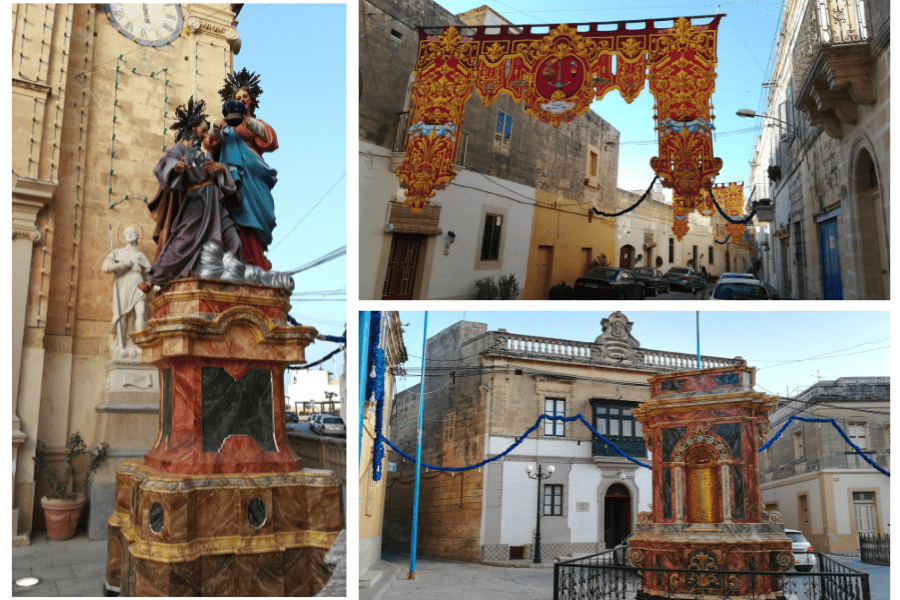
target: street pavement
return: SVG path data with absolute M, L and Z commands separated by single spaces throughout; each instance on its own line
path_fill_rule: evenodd
M 697 291 L 696 295 L 689 291 L 684 291 L 679 288 L 671 288 L 668 293 L 663 293 L 657 296 L 648 296 L 644 299 L 648 301 L 665 300 L 699 300 L 703 299 L 703 291 Z M 710 286 L 706 291 L 707 298 L 712 289 Z
M 409 555 L 384 553 L 380 561 L 371 566 L 360 585 L 359 600 L 430 600 L 443 597 L 464 598 L 475 600 L 548 600 L 553 597 L 553 559 L 546 560 L 540 565 L 534 565 L 529 561 L 509 561 L 498 566 L 444 560 L 425 557 L 416 557 L 416 579 L 408 579 Z M 868 573 L 872 600 L 890 600 L 890 567 L 862 564 L 857 557 L 831 556 L 852 568 Z M 516 568 L 512 567 L 536 567 L 532 568 Z
M 890 600 L 890 567 L 866 564 L 861 562 L 858 556 L 844 556 L 830 555 L 831 558 L 835 559 L 852 568 L 869 574 L 869 581 L 871 596 L 871 600 Z
M 553 595 L 553 560 L 549 559 L 536 566 L 529 561 L 508 561 L 508 566 L 493 566 L 423 557 L 416 557 L 416 579 L 408 579 L 410 561 L 408 555 L 384 553 L 381 561 L 370 567 L 369 572 L 380 571 L 381 575 L 372 587 L 359 589 L 359 600 L 432 600 L 436 598 L 465 598 L 469 600 L 549 600 Z M 536 567 L 532 568 L 517 568 L 513 567 Z
M 107 540 L 90 540 L 85 531 L 79 530 L 72 540 L 57 542 L 48 540 L 45 532 L 36 532 L 32 535 L 30 546 L 12 547 L 12 596 L 49 597 L 102 597 L 106 572 Z M 324 597 L 346 597 L 346 533 L 345 529 L 325 557 L 326 564 L 334 570 L 331 578 L 326 586 L 318 595 Z M 36 577 L 41 581 L 35 586 L 24 589 L 14 583 L 21 578 L 29 576 Z
M 48 541 L 45 532 L 36 532 L 32 534 L 30 546 L 12 547 L 12 596 L 52 597 L 63 596 L 103 596 L 103 586 L 105 579 L 107 547 L 107 540 L 90 540 L 85 531 L 79 530 L 74 539 L 63 542 Z M 28 588 L 22 588 L 15 585 L 16 580 L 28 576 L 38 577 L 41 581 L 38 585 Z

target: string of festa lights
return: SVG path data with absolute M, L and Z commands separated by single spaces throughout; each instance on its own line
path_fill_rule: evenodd
M 119 79 L 122 72 L 122 65 L 126 67 L 124 73 L 129 73 L 137 76 L 148 77 L 152 79 L 160 77 L 164 80 L 163 89 L 162 142 L 162 151 L 165 152 L 167 147 L 166 140 L 168 129 L 167 118 L 168 114 L 169 96 L 168 88 L 170 81 L 168 77 L 168 67 L 164 67 L 160 72 L 151 71 L 149 75 L 137 72 L 137 67 L 131 67 L 130 72 L 124 54 L 120 54 L 116 60 L 113 103 L 112 131 L 110 143 L 110 163 L 108 193 L 108 208 L 112 209 L 119 204 L 131 199 L 131 195 L 127 193 L 119 200 L 113 201 L 115 161 L 116 125 L 118 121 L 118 94 L 120 83 Z M 143 196 L 142 202 L 148 203 L 148 196 Z

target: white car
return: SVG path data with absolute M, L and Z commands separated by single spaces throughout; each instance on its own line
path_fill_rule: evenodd
M 325 415 L 318 426 L 317 433 L 324 435 L 332 434 L 342 436 L 346 435 L 346 427 L 341 417 L 337 416 Z
M 755 279 L 753 275 L 748 273 L 735 273 L 728 272 L 722 273 L 719 277 L 719 281 L 727 279 Z
M 322 413 L 318 413 L 309 417 L 308 424 L 310 431 L 314 433 L 318 433 L 317 428 L 321 419 L 323 415 Z
M 792 541 L 792 550 L 794 557 L 796 571 L 811 572 L 817 563 L 817 556 L 811 544 L 805 537 L 801 531 L 792 529 L 785 529 L 785 533 Z

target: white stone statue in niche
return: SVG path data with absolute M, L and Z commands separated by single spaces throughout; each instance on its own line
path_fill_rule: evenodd
M 144 329 L 147 322 L 147 306 L 145 293 L 138 288 L 151 267 L 150 260 L 136 247 L 140 237 L 137 228 L 129 225 L 124 231 L 126 246 L 112 251 L 103 262 L 102 269 L 104 273 L 113 273 L 115 277 L 112 302 L 113 318 L 108 338 L 111 360 L 140 360 L 141 350 L 134 343 L 129 334 Z

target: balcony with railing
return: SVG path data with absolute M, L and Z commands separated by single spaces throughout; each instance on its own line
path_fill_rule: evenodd
M 606 435 L 605 437 L 626 454 L 634 458 L 641 459 L 647 457 L 647 452 L 646 445 L 642 438 Z M 599 438 L 593 436 L 592 441 L 592 456 L 599 457 L 618 457 L 621 455 L 614 448 Z
M 843 135 L 843 124 L 856 124 L 858 120 L 857 105 L 869 105 L 875 102 L 875 87 L 873 82 L 872 37 L 867 0 L 809 0 L 803 16 L 792 54 L 795 106 L 808 114 L 812 125 L 821 125 L 832 138 L 840 139 Z
M 396 172 L 405 157 L 409 136 L 409 130 L 411 125 L 412 111 L 408 111 L 395 114 L 394 131 L 394 141 L 392 147 L 391 171 Z M 457 144 L 453 164 L 458 167 L 465 166 L 466 155 L 468 142 L 468 132 L 463 131 L 457 133 Z
M 581 363 L 594 363 L 644 367 L 655 372 L 662 372 L 697 369 L 697 354 L 663 351 L 637 347 L 624 358 L 604 357 L 600 344 L 596 342 L 586 342 L 516 334 L 505 332 L 491 332 L 494 338 L 490 351 L 516 357 L 561 359 Z M 700 365 L 703 369 L 746 364 L 745 359 L 706 356 L 700 355 Z

